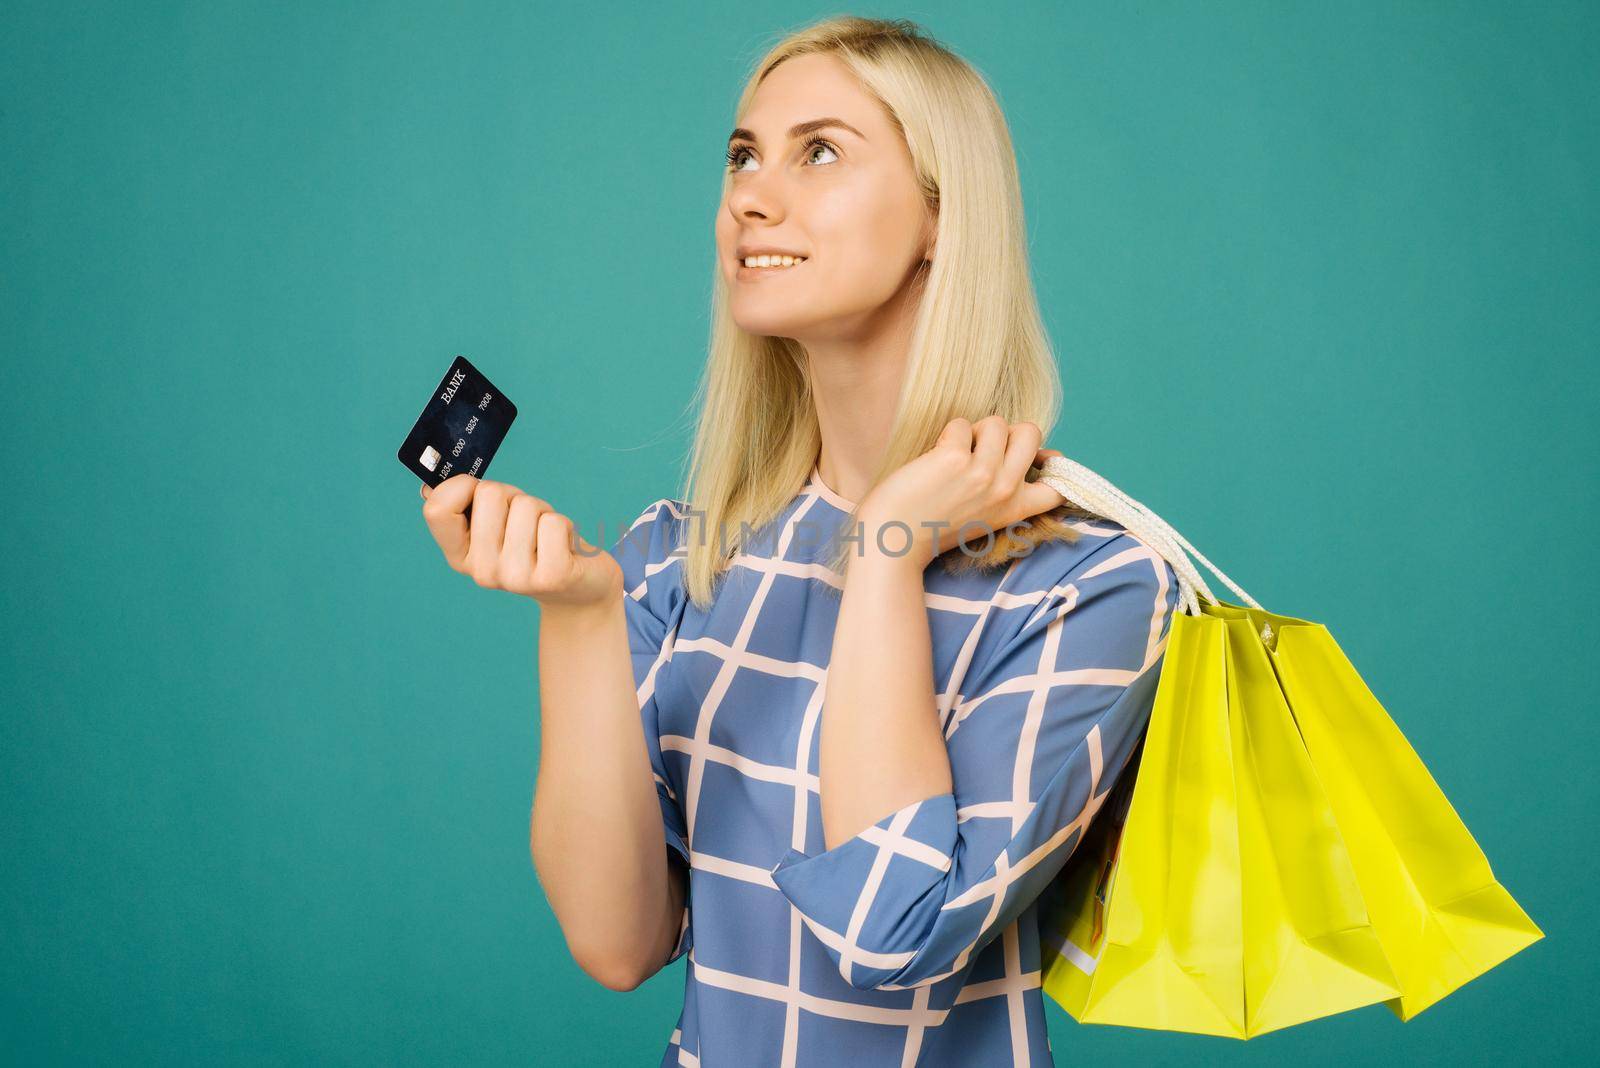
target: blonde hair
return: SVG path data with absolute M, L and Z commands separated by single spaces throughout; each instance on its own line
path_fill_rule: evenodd
M 1032 421 L 1048 436 L 1059 411 L 1062 393 L 1056 361 L 1040 317 L 1029 270 L 1020 184 L 1008 128 L 997 100 L 980 74 L 909 21 L 835 16 L 786 36 L 759 60 L 738 101 L 736 115 L 743 116 L 764 76 L 789 57 L 818 53 L 833 55 L 875 96 L 906 141 L 924 197 L 937 216 L 936 254 L 912 282 L 920 292 L 904 380 L 889 439 L 871 484 L 930 449 L 949 420 L 998 414 L 1009 422 Z M 762 529 L 794 499 L 820 455 L 821 439 L 805 350 L 793 339 L 752 335 L 732 321 L 721 271 L 714 270 L 709 356 L 696 394 L 701 408 L 682 499 L 695 511 L 683 542 L 685 585 L 693 602 L 708 607 L 716 581 L 750 532 Z M 948 571 L 1006 565 L 1042 541 L 1076 538 L 1066 519 L 1082 511 L 1066 504 L 991 534 L 987 532 L 940 557 Z M 843 574 L 852 546 L 841 541 L 831 567 Z

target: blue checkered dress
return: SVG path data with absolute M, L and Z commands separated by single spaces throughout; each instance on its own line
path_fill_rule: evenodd
M 833 849 L 825 849 L 817 768 L 824 691 L 842 585 L 826 561 L 849 508 L 813 471 L 801 491 L 734 561 L 708 612 L 694 608 L 681 584 L 682 547 L 710 532 L 679 500 L 660 499 L 645 510 L 611 550 L 624 571 L 626 612 L 638 698 L 670 856 L 690 870 L 688 904 L 672 961 L 686 954 L 684 1007 L 661 1063 L 709 1068 L 1050 1065 L 1037 929 L 1038 896 L 1062 867 L 1127 762 L 1148 720 L 1178 586 L 1171 566 L 1124 527 L 1101 520 L 1077 522 L 1078 540 L 1046 543 L 1002 568 L 951 576 L 937 560 L 923 574 L 940 720 L 953 772 L 953 791 L 911 802 Z

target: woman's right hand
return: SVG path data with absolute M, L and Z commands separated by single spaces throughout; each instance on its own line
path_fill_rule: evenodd
M 623 577 L 620 565 L 610 553 L 591 545 L 577 534 L 574 524 L 545 501 L 506 483 L 479 479 L 460 472 L 431 489 L 422 483 L 423 517 L 452 570 L 471 576 L 479 586 L 531 597 L 545 607 L 584 607 L 601 604 L 621 594 Z

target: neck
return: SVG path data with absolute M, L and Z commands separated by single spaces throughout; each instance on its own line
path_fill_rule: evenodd
M 869 490 L 872 476 L 886 449 L 904 380 L 915 314 L 913 286 L 906 285 L 852 334 L 801 340 L 808 359 L 821 440 L 818 468 L 824 482 L 843 498 L 859 503 Z

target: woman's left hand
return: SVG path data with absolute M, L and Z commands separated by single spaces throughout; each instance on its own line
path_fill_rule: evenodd
M 1066 498 L 1043 482 L 1026 482 L 1028 469 L 1059 451 L 1039 448 L 1043 432 L 1031 421 L 1010 424 L 997 414 L 974 423 L 962 417 L 949 421 L 932 449 L 897 469 L 871 490 L 857 511 L 864 525 L 865 553 L 887 552 L 911 541 L 905 554 L 887 553 L 924 567 L 939 555 L 967 541 L 987 541 L 986 534 L 1000 535 L 1011 524 L 1062 505 Z M 904 523 L 908 529 L 883 530 L 884 524 Z

